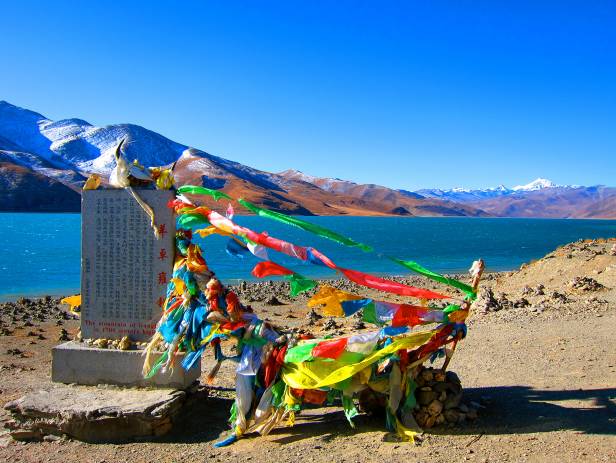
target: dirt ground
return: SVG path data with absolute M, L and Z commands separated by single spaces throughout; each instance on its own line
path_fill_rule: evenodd
M 474 306 L 467 336 L 458 349 L 449 367 L 461 377 L 466 400 L 482 404 L 477 421 L 427 430 L 420 445 L 396 442 L 385 430 L 383 419 L 361 415 L 356 418 L 356 428 L 351 430 L 340 408 L 310 409 L 298 416 L 295 426 L 275 429 L 268 437 L 249 436 L 221 450 L 211 444 L 229 432 L 226 422 L 233 397 L 233 364 L 224 365 L 208 398 L 192 409 L 181 424 L 161 439 L 123 444 L 90 444 L 63 439 L 46 442 L 20 443 L 1 435 L 0 461 L 55 462 L 78 461 L 99 462 L 202 461 L 349 462 L 410 460 L 420 462 L 457 461 L 591 461 L 616 462 L 616 261 L 616 256 L 610 254 L 616 241 L 574 242 L 515 272 L 485 276 L 480 297 Z M 5 403 L 50 382 L 50 348 L 57 343 L 62 328 L 72 337 L 78 332 L 78 323 L 56 309 L 56 300 L 25 308 L 2 307 L 0 331 L 0 402 Z M 261 316 L 281 325 L 342 334 L 356 328 L 357 320 L 319 320 L 309 327 L 304 297 L 292 303 L 283 294 L 281 285 L 263 284 L 242 287 L 242 299 L 250 303 Z M 212 364 L 208 359 L 202 367 L 206 372 Z M 8 420 L 7 412 L 0 412 L 0 420 Z M 273 305 L 273 295 L 283 304 Z M 42 310 L 46 315 L 33 317 Z

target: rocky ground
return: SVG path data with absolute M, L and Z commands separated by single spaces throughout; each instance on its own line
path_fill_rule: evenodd
M 0 458 L 5 461 L 86 461 L 90 462 L 141 461 L 367 461 L 412 459 L 416 461 L 616 461 L 616 345 L 613 341 L 616 330 L 616 240 L 571 243 L 514 272 L 485 275 L 479 300 L 475 303 L 467 337 L 460 345 L 449 368 L 458 374 L 464 388 L 464 419 L 455 424 L 444 423 L 427 430 L 420 445 L 398 443 L 384 430 L 383 419 L 362 415 L 356 418 L 356 429 L 351 429 L 338 408 L 311 409 L 299 416 L 294 428 L 279 428 L 267 437 L 248 437 L 225 449 L 215 449 L 210 444 L 228 432 L 226 422 L 233 395 L 233 365 L 224 365 L 207 397 L 193 406 L 180 425 L 165 437 L 126 444 L 87 444 L 71 440 L 51 438 L 44 442 L 20 443 L 1 436 Z M 0 305 L 0 402 L 5 403 L 46 385 L 50 379 L 50 348 L 61 340 L 77 335 L 79 322 L 52 298 L 31 301 L 26 299 Z M 359 319 L 325 319 L 305 308 L 306 296 L 291 301 L 284 283 L 243 284 L 239 289 L 243 301 L 275 324 L 293 329 L 340 335 L 364 328 Z M 402 279 L 423 286 L 432 286 L 419 277 Z M 332 281 L 338 287 L 357 290 L 345 281 Z M 202 369 L 207 372 L 213 363 L 208 358 Z M 7 412 L 0 412 L 0 420 L 8 421 Z

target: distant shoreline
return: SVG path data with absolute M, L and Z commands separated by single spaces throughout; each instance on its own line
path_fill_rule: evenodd
M 62 298 L 71 295 L 77 294 L 81 291 L 66 291 L 41 292 L 16 294 L 0 294 L 0 303 L 13 302 L 21 298 L 34 299 L 40 299 L 48 297 L 55 298 Z M 253 277 L 244 279 L 221 279 L 222 283 L 230 287 L 238 286 L 245 281 L 248 287 L 258 287 L 269 282 L 275 287 L 284 286 L 286 282 L 285 280 L 270 280 L 266 279 L 260 280 Z M 381 274 L 375 273 L 375 275 L 387 278 L 391 278 L 397 281 L 406 281 L 424 278 L 412 273 L 402 275 L 400 274 Z M 321 277 L 312 278 L 321 284 L 325 282 L 331 284 L 347 281 L 346 279 L 337 277 L 329 278 Z M 449 277 L 465 281 L 469 278 L 467 273 L 443 273 Z M 486 272 L 485 275 L 500 275 L 505 274 L 519 270 L 519 268 L 514 269 L 493 271 Z
M 367 217 L 374 218 L 392 218 L 411 219 L 415 218 L 420 219 L 441 219 L 445 218 L 450 219 L 514 219 L 541 220 L 579 220 L 588 221 L 592 220 L 611 221 L 616 221 L 616 217 L 526 217 L 516 216 L 512 217 L 506 216 L 471 216 L 445 215 L 441 216 L 437 215 L 407 215 L 385 214 L 341 215 L 324 215 L 320 214 L 308 215 L 297 215 L 287 213 L 287 215 L 298 217 L 333 217 L 340 218 L 344 217 L 355 218 Z M 81 211 L 4 211 L 0 210 L 0 214 L 73 214 L 80 215 Z M 256 214 L 235 214 L 236 217 L 256 217 Z

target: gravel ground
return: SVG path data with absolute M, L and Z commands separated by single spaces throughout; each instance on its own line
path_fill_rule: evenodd
M 589 241 L 569 244 L 513 273 L 486 275 L 480 297 L 474 306 L 467 338 L 461 343 L 449 367 L 459 375 L 465 390 L 465 401 L 481 403 L 478 420 L 429 430 L 419 445 L 393 442 L 381 419 L 360 415 L 354 430 L 349 427 L 341 410 L 334 408 L 311 409 L 299 416 L 293 428 L 282 427 L 265 437 L 248 437 L 225 449 L 213 449 L 212 442 L 228 432 L 226 421 L 233 396 L 233 365 L 224 365 L 208 398 L 191 410 L 185 421 L 165 437 L 156 440 L 117 445 L 97 445 L 62 439 L 48 442 L 20 443 L 1 435 L 0 458 L 4 461 L 52 462 L 81 461 L 95 462 L 188 461 L 302 461 L 321 462 L 344 461 L 388 461 L 407 459 L 424 462 L 451 461 L 616 461 L 616 343 L 612 342 L 616 328 L 616 257 L 611 254 L 615 241 Z M 57 300 L 49 298 L 0 305 L 0 400 L 3 404 L 50 382 L 50 348 L 65 336 L 76 336 L 79 322 L 57 305 Z M 241 298 L 263 316 L 279 326 L 341 335 L 360 328 L 356 319 L 315 319 L 305 307 L 305 296 L 291 302 L 286 296 L 285 284 L 248 284 L 240 288 Z M 405 278 L 408 282 L 431 286 L 419 278 Z M 333 282 L 338 286 L 352 289 L 347 282 Z M 209 359 L 202 365 L 205 372 L 212 366 Z M 1 412 L 0 420 L 8 420 L 6 413 Z

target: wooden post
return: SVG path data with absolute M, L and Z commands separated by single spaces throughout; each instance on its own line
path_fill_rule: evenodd
M 473 264 L 470 270 L 472 274 L 472 278 L 471 285 L 474 292 L 476 293 L 478 289 L 479 285 L 485 266 L 483 259 L 478 260 L 473 262 Z M 461 333 L 458 333 L 455 340 L 453 341 L 453 345 L 450 351 L 446 354 L 446 358 L 441 370 L 444 374 L 449 364 L 457 346 L 459 339 L 461 339 Z M 467 311 L 467 319 L 470 312 L 470 308 L 472 304 L 472 300 L 466 299 L 463 304 L 460 310 Z

